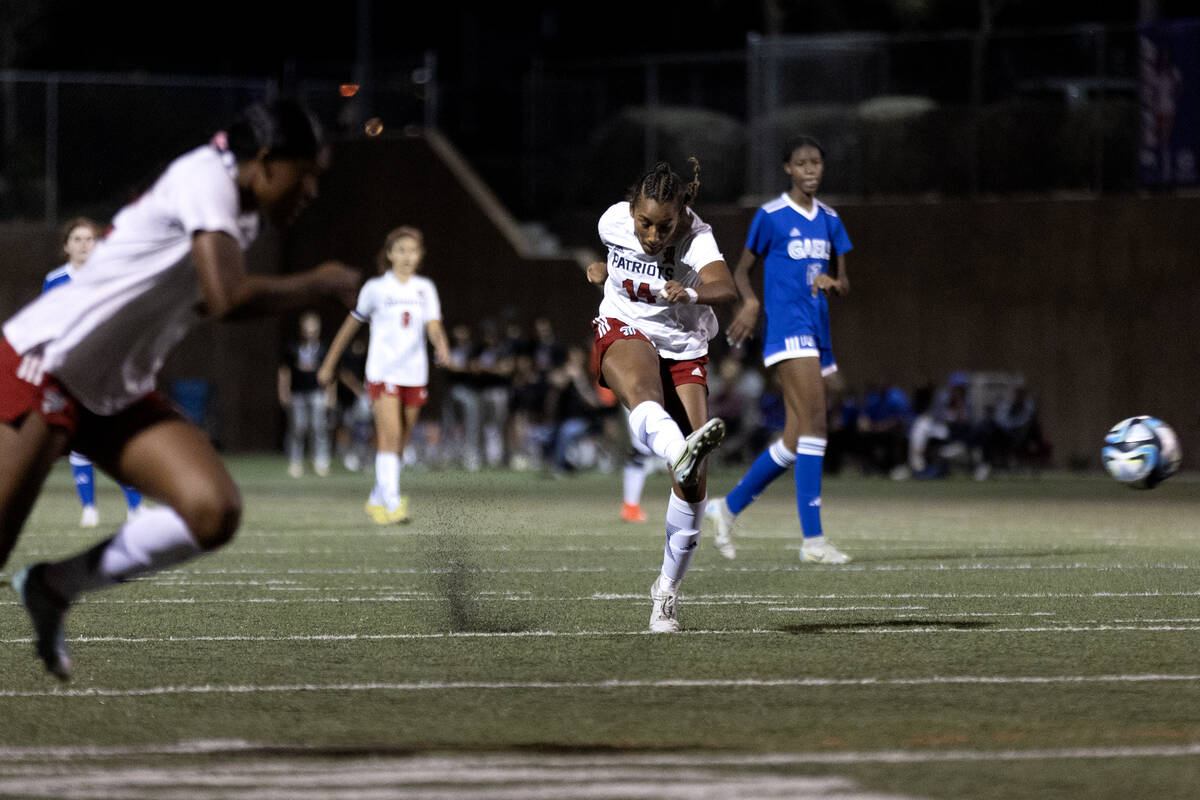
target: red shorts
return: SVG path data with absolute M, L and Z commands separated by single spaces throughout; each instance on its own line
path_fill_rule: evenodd
M 99 462 L 115 453 L 136 433 L 155 423 L 169 419 L 183 419 L 182 414 L 162 395 L 153 391 L 117 414 L 102 417 L 87 410 L 52 376 L 42 372 L 36 356 L 20 357 L 5 339 L 0 338 L 0 423 L 16 425 L 31 413 L 39 414 L 52 426 L 66 429 L 71 435 L 70 448 Z
M 592 371 L 598 378 L 599 385 L 604 388 L 608 388 L 600 368 L 605 353 L 614 342 L 624 339 L 637 339 L 652 344 L 647 336 L 635 327 L 627 324 L 618 319 L 598 317 L 592 323 L 595 333 L 591 356 Z M 708 355 L 692 359 L 678 360 L 659 357 L 661 376 L 665 387 L 668 381 L 674 386 L 692 383 L 706 386 Z
M 79 405 L 53 376 L 43 373 L 40 356 L 32 355 L 25 357 L 18 355 L 6 339 L 0 338 L 0 422 L 17 424 L 30 413 L 36 413 L 43 417 L 50 425 L 67 429 L 73 435 L 77 429 L 79 418 Z
M 426 405 L 428 394 L 426 386 L 404 386 L 383 382 L 367 382 L 368 397 L 373 402 L 385 395 L 397 397 L 401 406 L 410 407 L 418 407 Z

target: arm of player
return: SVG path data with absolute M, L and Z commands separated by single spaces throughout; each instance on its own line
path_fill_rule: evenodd
M 672 280 L 667 282 L 658 294 L 660 298 L 672 303 L 692 303 L 710 305 L 723 305 L 734 301 L 737 297 L 735 286 L 724 261 L 718 260 L 704 265 L 698 270 L 701 280 L 700 287 L 685 287 L 678 281 Z
M 589 282 L 596 285 L 601 285 L 607 280 L 608 274 L 607 262 L 602 261 L 590 262 L 586 269 L 586 275 Z
M 757 261 L 757 256 L 750 249 L 744 249 L 734 270 L 733 281 L 741 300 L 741 305 L 727 327 L 727 341 L 734 346 L 739 346 L 754 333 L 761 304 L 753 288 L 750 278 L 750 273 Z
M 350 370 L 343 367 L 338 372 L 337 376 L 338 380 L 353 392 L 355 395 L 360 397 L 366 394 L 366 388 L 362 381 L 359 377 Z
M 194 234 L 192 241 L 193 262 L 199 275 L 203 295 L 202 310 L 206 315 L 223 319 L 242 319 L 276 313 L 306 306 L 329 297 L 335 297 L 348 307 L 353 307 L 360 278 L 358 271 L 338 262 L 326 262 L 313 269 L 293 275 L 275 276 L 250 275 L 247 271 L 243 253 L 233 238 L 225 232 L 201 231 Z
M 813 293 L 814 298 L 820 291 L 832 292 L 840 296 L 847 296 L 850 291 L 850 284 L 846 267 L 845 255 L 839 254 L 836 258 L 837 277 L 823 273 L 814 278 Z
M 426 325 L 426 333 L 434 349 L 435 365 L 444 368 L 450 364 L 450 354 L 448 338 L 442 320 L 430 320 Z
M 285 365 L 281 365 L 278 370 L 277 383 L 277 387 L 279 402 L 282 407 L 288 407 L 291 403 L 291 371 L 289 367 Z
M 328 386 L 333 382 L 335 369 L 345 350 L 356 335 L 362 324 L 353 314 L 348 314 L 330 346 L 325 358 L 320 367 L 317 374 L 318 383 L 322 386 Z

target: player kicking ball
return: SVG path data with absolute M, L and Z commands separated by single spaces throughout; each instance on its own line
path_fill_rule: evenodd
M 598 316 L 594 320 L 593 363 L 599 365 L 600 384 L 612 390 L 629 412 L 628 423 L 634 445 L 664 460 L 671 468 L 673 484 L 666 514 L 666 538 L 660 572 L 649 590 L 652 606 L 649 628 L 654 632 L 678 632 L 678 590 L 699 540 L 706 490 L 706 456 L 722 442 L 725 423 L 708 415 L 706 378 L 708 343 L 717 332 L 717 320 L 710 306 L 733 302 L 737 292 L 711 230 L 690 207 L 699 188 L 699 163 L 692 158 L 693 180 L 685 184 L 666 162 L 660 162 L 634 184 L 627 199 L 611 206 L 600 218 L 598 229 L 608 260 L 588 265 L 587 280 L 604 288 Z
M 764 366 L 774 368 L 784 396 L 786 417 L 783 435 L 758 456 L 740 482 L 726 495 L 707 504 L 706 515 L 718 529 L 714 542 L 727 559 L 736 556 L 731 534 L 736 517 L 774 480 L 794 468 L 796 500 L 803 536 L 800 557 L 806 563 L 843 564 L 851 560 L 824 537 L 821 521 L 821 480 L 827 439 L 825 378 L 838 370 L 832 354 L 827 293 L 848 294 L 850 286 L 844 258 L 852 246 L 838 213 L 815 197 L 824 171 L 824 151 L 816 141 L 804 136 L 788 140 L 783 156 L 784 170 L 791 180 L 790 190 L 759 208 L 752 221 L 745 248 L 733 273 L 742 304 L 726 330 L 730 344 L 739 346 L 755 332 L 761 303 L 750 282 L 750 271 L 760 257 L 764 258 L 765 331 L 763 337 Z M 836 277 L 830 273 L 831 262 L 837 265 Z

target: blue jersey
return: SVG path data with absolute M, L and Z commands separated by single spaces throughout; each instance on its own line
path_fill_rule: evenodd
M 813 283 L 818 274 L 828 274 L 831 261 L 853 248 L 840 218 L 832 208 L 815 199 L 812 211 L 806 211 L 785 194 L 761 206 L 752 221 L 745 248 L 764 259 L 764 308 L 766 316 L 766 329 L 764 335 L 764 363 L 768 365 L 792 357 L 821 356 L 823 365 L 832 361 L 827 298 L 821 293 L 812 297 Z
M 52 289 L 70 282 L 74 276 L 74 268 L 72 264 L 69 263 L 57 268 L 46 275 L 42 289 L 43 294 Z

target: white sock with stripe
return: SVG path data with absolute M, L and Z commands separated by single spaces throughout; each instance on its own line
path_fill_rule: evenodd
M 664 548 L 664 557 L 659 579 L 659 588 L 676 591 L 690 564 L 690 561 L 698 543 L 706 498 L 696 503 L 691 503 L 680 498 L 672 491 L 670 495 L 666 517 L 666 540 Z

